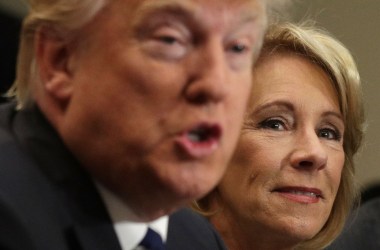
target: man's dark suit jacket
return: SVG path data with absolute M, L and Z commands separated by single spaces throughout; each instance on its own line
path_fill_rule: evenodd
M 121 250 L 110 219 L 103 203 L 89 175 L 83 170 L 36 107 L 16 112 L 13 104 L 0 105 L 0 249 L 23 250 Z M 183 209 L 170 216 L 167 243 L 167 249 L 225 249 L 221 240 L 210 224 L 203 218 L 189 210 Z
M 353 213 L 352 218 L 347 222 L 342 234 L 338 238 L 328 249 L 337 250 L 380 250 L 380 198 L 375 198 L 369 201 L 362 205 L 362 206 L 358 211 Z

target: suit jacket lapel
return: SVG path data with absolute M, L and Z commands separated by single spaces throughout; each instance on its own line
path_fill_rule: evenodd
M 68 224 L 72 226 L 66 229 L 66 235 L 70 249 L 97 250 L 121 250 L 117 237 L 106 209 L 89 175 L 66 148 L 64 144 L 51 126 L 45 119 L 38 109 L 35 107 L 30 110 L 20 111 L 15 118 L 13 126 L 16 136 L 20 142 L 38 163 L 41 170 L 48 178 L 57 192 L 58 200 L 61 202 L 62 210 L 67 212 Z
M 79 225 L 75 225 L 71 230 L 74 244 L 78 246 L 72 249 L 93 250 L 105 250 L 103 249 L 112 250 L 122 250 L 119 244 L 115 234 L 110 230 L 109 225 L 97 225 L 93 226 Z

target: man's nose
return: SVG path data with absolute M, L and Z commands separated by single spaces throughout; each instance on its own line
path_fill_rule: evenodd
M 185 93 L 186 97 L 189 101 L 200 105 L 214 102 L 215 103 L 222 101 L 225 98 L 230 86 L 230 79 L 229 72 L 230 72 L 224 47 L 221 43 L 214 41 L 197 50 L 190 58 L 189 67 L 190 77 Z
M 325 148 L 321 140 L 313 129 L 309 129 L 311 131 L 299 133 L 296 137 L 296 139 L 294 142 L 294 148 L 290 156 L 290 163 L 294 168 L 306 170 L 319 170 L 325 168 L 327 162 L 328 156 Z

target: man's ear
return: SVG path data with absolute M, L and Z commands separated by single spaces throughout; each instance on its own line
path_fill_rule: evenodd
M 43 92 L 60 104 L 66 104 L 69 100 L 73 91 L 73 85 L 72 80 L 73 74 L 72 59 L 73 55 L 70 49 L 70 44 L 63 38 L 57 35 L 46 27 L 41 27 L 38 31 L 35 38 L 37 69 L 38 70 L 41 82 L 39 87 L 43 87 Z

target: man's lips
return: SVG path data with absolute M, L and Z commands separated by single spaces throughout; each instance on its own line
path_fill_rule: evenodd
M 217 124 L 202 123 L 191 128 L 179 134 L 176 140 L 177 145 L 188 155 L 194 158 L 202 158 L 210 155 L 218 148 L 220 140 L 222 136 L 222 131 L 221 127 Z
M 305 203 L 316 203 L 321 199 L 323 199 L 322 191 L 321 190 L 316 188 L 300 187 L 288 186 L 290 187 L 283 187 L 274 189 L 273 192 L 275 192 L 286 198 L 287 198 L 296 202 Z

